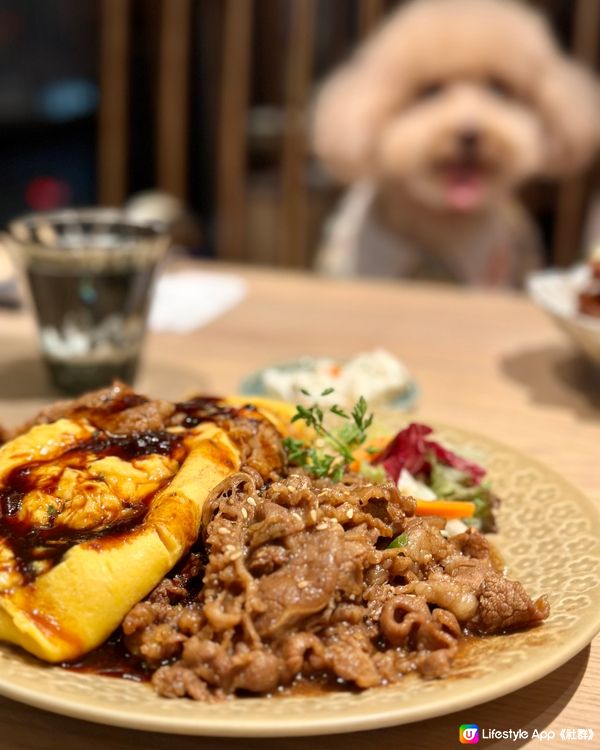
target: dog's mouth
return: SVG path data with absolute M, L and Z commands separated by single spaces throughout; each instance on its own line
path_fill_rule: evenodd
M 487 170 L 484 165 L 477 161 L 471 160 L 466 161 L 449 162 L 439 165 L 438 171 L 441 182 L 445 202 L 450 209 L 462 212 L 472 211 L 481 205 L 485 199 L 488 185 Z

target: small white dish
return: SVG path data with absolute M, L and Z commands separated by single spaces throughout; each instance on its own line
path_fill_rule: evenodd
M 344 408 L 351 409 L 361 394 L 372 408 L 389 408 L 402 411 L 409 411 L 414 407 L 419 395 L 418 387 L 403 363 L 384 350 L 377 350 L 357 355 L 353 359 L 320 358 L 306 356 L 287 362 L 275 364 L 251 373 L 239 384 L 238 391 L 243 395 L 253 395 L 266 396 L 298 404 L 308 405 L 316 399 L 322 406 L 329 406 L 337 402 Z M 319 393 L 330 386 L 334 388 L 333 394 L 319 397 Z
M 559 327 L 568 334 L 583 353 L 595 364 L 600 365 L 600 319 L 578 313 L 578 295 L 590 281 L 591 275 L 589 268 L 584 263 L 568 269 L 553 269 L 532 273 L 527 280 L 527 290 L 532 300 L 553 318 Z

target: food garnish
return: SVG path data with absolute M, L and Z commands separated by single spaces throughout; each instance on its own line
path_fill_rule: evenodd
M 355 452 L 367 440 L 367 432 L 373 421 L 373 414 L 367 415 L 367 402 L 361 395 L 349 414 L 339 404 L 333 404 L 324 410 L 316 400 L 308 408 L 300 404 L 296 406 L 296 412 L 291 419 L 292 423 L 302 420 L 314 432 L 317 438 L 309 443 L 304 440 L 289 437 L 285 438 L 283 444 L 290 463 L 303 467 L 312 476 L 316 478 L 328 477 L 335 481 L 339 481 L 355 459 Z M 326 425 L 325 418 L 327 414 L 344 421 L 341 425 L 335 429 Z M 330 387 L 322 391 L 320 397 L 326 397 L 333 393 L 334 389 Z M 304 395 L 310 396 L 309 391 L 303 391 Z
M 408 535 L 405 533 L 403 533 L 396 537 L 395 537 L 393 541 L 388 545 L 388 549 L 402 548 L 407 545 L 408 541 Z

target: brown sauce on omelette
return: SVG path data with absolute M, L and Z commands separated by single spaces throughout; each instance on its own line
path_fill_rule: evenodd
M 35 579 L 35 563 L 44 560 L 56 565 L 69 548 L 80 543 L 101 538 L 105 540 L 113 536 L 117 539 L 130 532 L 143 521 L 153 495 L 148 496 L 144 502 L 130 508 L 126 507 L 124 517 L 102 529 L 78 530 L 65 525 L 54 525 L 55 517 L 50 513 L 47 526 L 33 525 L 23 520 L 19 514 L 24 497 L 33 490 L 41 490 L 51 496 L 56 491 L 58 480 L 64 469 L 84 469 L 90 460 L 114 456 L 126 461 L 155 454 L 183 460 L 185 453 L 180 436 L 166 431 L 146 432 L 124 435 L 114 435 L 99 431 L 88 440 L 66 451 L 59 457 L 47 462 L 60 467 L 60 471 L 41 478 L 37 469 L 43 468 L 45 462 L 32 462 L 26 466 L 18 466 L 7 476 L 0 491 L 0 539 L 12 550 L 19 570 L 26 581 Z

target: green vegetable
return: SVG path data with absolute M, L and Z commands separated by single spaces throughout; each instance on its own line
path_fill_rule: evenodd
M 465 501 L 471 501 L 475 503 L 475 512 L 473 518 L 463 520 L 467 525 L 471 525 L 483 532 L 491 532 L 496 530 L 493 508 L 497 505 L 498 501 L 491 491 L 487 482 L 483 482 L 478 485 L 473 484 L 468 474 L 439 462 L 430 457 L 431 475 L 429 486 L 438 498 Z
M 289 462 L 303 467 L 313 476 L 317 478 L 328 477 L 335 481 L 339 481 L 353 460 L 353 452 L 366 440 L 368 428 L 372 425 L 373 415 L 367 415 L 367 404 L 362 395 L 349 414 L 336 404 L 325 410 L 316 402 L 310 407 L 296 405 L 296 412 L 292 418 L 292 423 L 301 420 L 314 430 L 318 438 L 314 443 L 310 445 L 301 440 L 289 437 L 282 442 Z M 325 426 L 325 417 L 328 413 L 344 421 L 341 427 L 335 431 Z M 329 387 L 322 392 L 321 396 L 330 395 L 334 389 Z M 301 391 L 306 395 L 311 395 L 306 391 Z
M 405 533 L 403 533 L 398 536 L 388 545 L 388 549 L 401 548 L 406 546 L 408 542 L 408 535 Z
M 360 464 L 358 472 L 367 479 L 375 483 L 384 483 L 388 478 L 384 468 L 379 465 L 374 465 L 367 461 L 362 460 Z
M 48 504 L 46 510 L 49 519 L 52 523 L 58 514 L 58 509 L 53 505 L 52 504 Z

